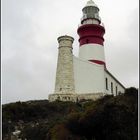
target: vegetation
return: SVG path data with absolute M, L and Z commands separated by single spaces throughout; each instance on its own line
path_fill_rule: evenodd
M 19 102 L 3 105 L 2 109 L 3 115 L 2 113 L 3 121 L 3 140 L 9 132 L 14 131 L 14 126 L 18 126 L 18 127 L 22 132 L 20 137 L 24 139 L 27 138 L 27 140 L 137 140 L 138 138 L 138 90 L 134 88 L 128 88 L 125 93 L 117 96 L 107 95 L 102 98 L 95 101 L 81 102 L 77 103 L 69 102 L 62 102 L 58 101 L 49 103 L 47 100 L 37 101 Z

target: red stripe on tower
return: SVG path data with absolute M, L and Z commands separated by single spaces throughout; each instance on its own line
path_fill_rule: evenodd
M 105 65 L 105 62 L 98 60 L 88 60 L 94 63 L 96 63 L 101 65 Z
M 98 60 L 87 60 L 89 61 L 100 65 L 104 65 L 106 69 L 106 63 L 102 61 Z
M 84 45 L 85 44 L 93 43 L 95 44 L 99 44 L 103 46 L 104 40 L 103 36 L 105 32 L 105 30 L 103 26 L 95 24 L 87 24 L 83 25 L 79 27 L 77 32 L 78 32 L 80 38 L 79 39 L 80 46 Z

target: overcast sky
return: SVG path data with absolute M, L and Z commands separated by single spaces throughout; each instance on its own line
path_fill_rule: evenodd
M 17 0 L 2 0 L 2 63 L 2 103 L 9 103 L 9 102 L 44 99 L 48 99 L 48 94 L 53 93 L 54 89 L 58 49 L 58 45 L 57 38 L 62 35 L 69 35 L 75 38 L 73 45 L 74 51 L 73 49 L 74 55 L 78 56 L 79 47 L 77 31 L 78 25 L 82 16 L 82 9 L 88 0 Z M 126 87 L 132 87 L 130 86 L 138 87 L 138 17 L 138 0 L 94 0 L 100 9 L 100 16 L 105 26 L 106 32 L 104 37 L 105 41 L 104 45 L 105 49 L 106 64 L 109 71 Z

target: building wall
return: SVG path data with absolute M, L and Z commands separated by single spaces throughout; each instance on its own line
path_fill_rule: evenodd
M 73 55 L 74 72 L 75 91 L 75 93 L 80 94 L 85 93 L 89 94 L 87 93 L 104 93 L 105 89 L 104 74 L 104 66 L 100 65 L 94 64 L 88 61 L 84 61 L 74 56 Z
M 125 92 L 125 88 L 110 72 L 104 69 L 104 66 L 96 64 L 90 63 L 92 62 L 82 60 L 74 56 L 73 57 L 73 62 L 74 78 L 75 94 L 71 93 L 70 93 L 66 91 L 62 93 L 55 92 L 55 94 L 50 94 L 49 97 L 49 101 L 61 100 L 62 101 L 71 101 L 75 102 L 85 100 L 95 100 L 102 97 L 107 94 L 113 94 L 116 96 L 119 92 L 123 93 Z M 108 85 L 108 91 L 106 88 L 106 79 L 107 77 Z M 111 84 L 112 82 L 113 89 L 113 93 L 111 91 Z M 116 86 L 117 88 L 117 94 L 116 91 Z
M 120 92 L 123 93 L 125 92 L 125 87 L 120 84 L 111 74 L 106 71 L 105 72 L 105 93 L 107 94 L 111 94 L 118 95 Z M 108 91 L 106 88 L 106 79 L 107 77 L 108 85 Z M 111 82 L 113 85 L 113 92 L 112 94 L 111 87 Z M 117 91 L 116 89 L 117 86 Z
M 104 96 L 104 93 L 89 93 L 91 94 L 86 93 L 84 94 L 77 94 L 77 101 L 88 100 L 96 100 Z
M 49 97 L 49 101 L 61 100 L 62 101 L 71 101 L 76 102 L 82 100 L 95 100 L 107 94 L 111 94 L 118 95 L 120 92 L 123 93 L 125 92 L 125 88 L 109 71 L 105 69 L 104 65 L 97 64 L 89 61 L 87 61 L 93 59 L 98 60 L 105 61 L 104 56 L 104 48 L 102 45 L 94 44 L 87 44 L 83 45 L 80 47 L 80 51 L 79 58 L 74 56 L 72 52 L 72 44 L 74 39 L 72 37 L 68 36 L 62 36 L 58 38 L 59 46 L 58 59 L 56 75 L 55 89 L 54 94 L 50 94 Z M 117 86 L 117 90 L 116 92 L 116 88 Z M 107 78 L 107 83 L 106 81 Z

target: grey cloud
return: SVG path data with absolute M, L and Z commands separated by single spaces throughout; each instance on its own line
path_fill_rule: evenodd
M 134 9 L 132 13 L 126 18 L 128 18 L 127 20 L 128 22 L 130 18 L 134 20 L 131 20 L 128 25 L 127 23 L 125 27 L 122 31 L 117 31 L 120 32 L 120 36 L 118 33 L 118 38 L 114 41 L 106 40 L 107 43 L 106 44 L 107 47 L 105 48 L 106 52 L 107 63 L 112 72 L 115 73 L 126 87 L 133 86 L 138 87 L 138 16 L 137 9 Z

